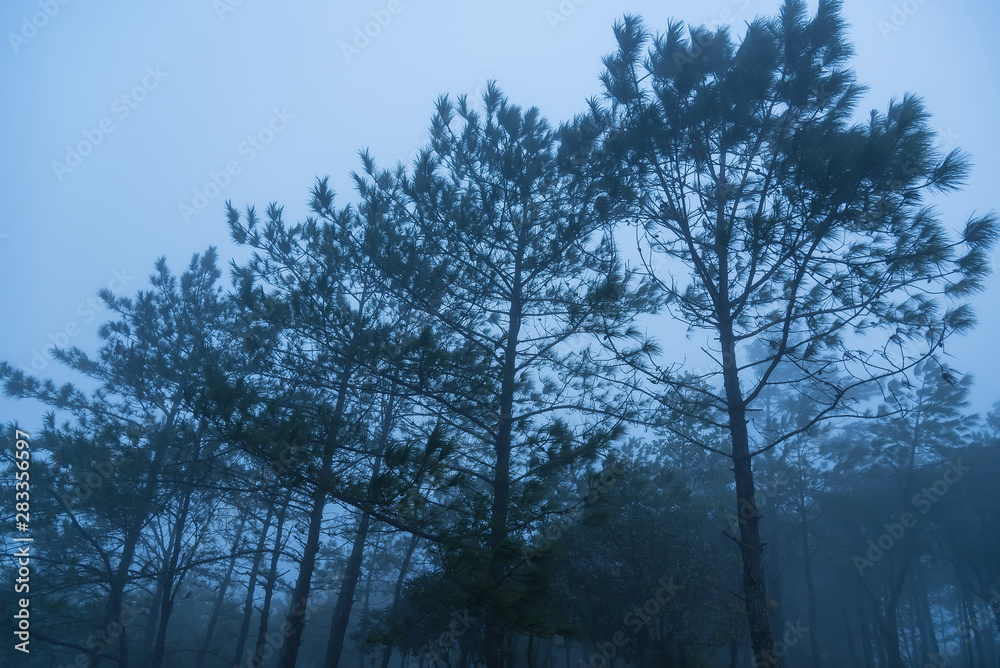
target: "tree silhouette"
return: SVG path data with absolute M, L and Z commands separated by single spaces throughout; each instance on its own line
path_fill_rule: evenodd
M 466 505 L 452 529 L 454 574 L 485 612 L 487 665 L 499 668 L 509 656 L 509 630 L 542 624 L 537 590 L 528 585 L 519 546 L 527 529 L 547 513 L 544 491 L 560 470 L 594 458 L 621 434 L 628 401 L 618 385 L 608 382 L 617 362 L 604 354 L 594 335 L 601 332 L 625 345 L 636 335 L 629 322 L 643 294 L 632 295 L 590 178 L 580 174 L 580 152 L 567 152 L 563 138 L 577 129 L 553 130 L 535 108 L 525 110 L 509 102 L 492 83 L 483 94 L 481 111 L 461 96 L 455 104 L 443 96 L 432 119 L 430 147 L 422 152 L 411 170 L 382 171 L 364 154 L 364 173 L 357 177 L 365 214 L 383 219 L 381 263 L 395 291 L 429 318 L 435 357 L 424 361 L 426 382 L 418 390 L 429 408 L 454 430 L 461 442 L 452 465 L 461 494 L 454 500 Z
M 737 540 L 744 564 L 743 587 L 753 647 L 760 665 L 775 665 L 751 459 L 823 419 L 865 412 L 856 390 L 909 369 L 973 323 L 970 310 L 964 303 L 943 311 L 938 295 L 957 300 L 981 288 L 997 229 L 992 215 L 970 219 L 959 239 L 953 239 L 926 200 L 929 194 L 957 189 L 969 165 L 958 150 L 943 155 L 936 149 L 927 111 L 917 97 L 908 95 L 859 124 L 852 117 L 863 90 L 847 65 L 851 52 L 837 2 L 824 0 L 811 19 L 802 0 L 785 0 L 779 17 L 754 21 L 737 44 L 724 27 L 716 31 L 673 23 L 651 43 L 641 20 L 628 16 L 615 27 L 619 51 L 605 59 L 604 99 L 593 103 L 593 116 L 607 128 L 602 159 L 612 167 L 618 191 L 628 194 L 628 217 L 641 233 L 641 250 L 674 316 L 691 329 L 709 332 L 707 387 L 689 382 L 674 369 L 649 366 L 653 379 L 671 388 L 660 397 L 684 410 L 686 390 L 717 409 L 730 436 L 738 507 L 751 510 Z M 753 407 L 767 386 L 778 383 L 815 403 L 811 420 L 752 449 Z

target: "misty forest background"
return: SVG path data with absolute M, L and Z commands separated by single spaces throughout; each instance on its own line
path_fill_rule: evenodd
M 386 168 L 362 151 L 351 201 L 342 204 L 322 177 L 311 187 L 309 219 L 286 222 L 280 206 L 226 205 L 231 237 L 251 258 L 228 267 L 212 247 L 179 270 L 160 259 L 142 291 L 100 295 L 109 313 L 99 350 L 57 349 L 52 354 L 80 379 L 62 387 L 0 362 L 5 393 L 51 407 L 43 425 L 7 424 L 31 433 L 31 655 L 13 650 L 14 588 L 0 591 L 4 665 L 59 666 L 686 666 L 1000 666 L 1000 406 L 984 417 L 967 409 L 973 376 L 949 365 L 948 340 L 975 325 L 965 297 L 981 290 L 998 232 L 993 215 L 942 221 L 934 199 L 960 187 L 970 165 L 962 151 L 941 152 L 920 98 L 911 94 L 867 115 L 856 107 L 864 88 L 850 70 L 851 47 L 836 2 L 822 2 L 811 16 L 802 1 L 787 0 L 779 16 L 757 19 L 741 35 L 673 24 L 658 32 L 629 15 L 614 26 L 619 51 L 604 58 L 603 87 L 575 119 L 554 125 L 489 84 L 481 99 L 438 99 L 427 146 L 411 164 Z M 3 540 L 11 547 L 14 503 L 4 503 Z M 14 480 L 15 459 L 5 457 L 0 476 Z

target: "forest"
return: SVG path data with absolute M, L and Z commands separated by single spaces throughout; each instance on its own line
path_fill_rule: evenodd
M 7 555 L 30 554 L 30 581 L 0 590 L 1 664 L 10 666 L 504 668 L 719 667 L 986 668 L 1000 663 L 1000 401 L 985 417 L 970 410 L 973 374 L 949 364 L 949 343 L 976 325 L 968 298 L 984 289 L 1000 228 L 993 213 L 946 221 L 934 205 L 963 185 L 972 163 L 960 149 L 941 151 L 930 111 L 915 93 L 865 114 L 858 107 L 865 88 L 851 69 L 852 47 L 838 2 L 785 0 L 780 13 L 731 30 L 671 24 L 661 31 L 628 14 L 613 26 L 618 50 L 604 57 L 599 88 L 574 118 L 553 123 L 490 83 L 479 98 L 440 96 L 417 158 L 388 168 L 361 149 L 346 197 L 321 176 L 308 189 L 309 216 L 286 221 L 281 204 L 225 203 L 235 260 L 210 246 L 179 268 L 160 257 L 140 290 L 99 293 L 106 312 L 98 349 L 56 348 L 50 354 L 78 380 L 64 385 L 0 361 L 4 393 L 47 407 L 42 424 L 5 423 L 3 541 Z M 15 515 L 30 507 L 31 543 L 17 542 Z

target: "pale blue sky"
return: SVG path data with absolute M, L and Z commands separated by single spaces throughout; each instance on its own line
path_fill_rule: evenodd
M 0 311 L 3 315 L 0 358 L 63 380 L 71 379 L 44 356 L 54 338 L 94 350 L 97 325 L 107 317 L 87 304 L 103 286 L 129 294 L 144 286 L 156 258 L 163 254 L 178 273 L 194 253 L 216 244 L 224 261 L 237 252 L 228 238 L 222 202 L 286 205 L 286 220 L 301 219 L 314 177 L 329 174 L 344 204 L 353 197 L 347 173 L 358 166 L 356 150 L 367 146 L 385 167 L 408 158 L 424 138 L 437 95 L 475 93 L 491 78 L 519 105 L 538 106 L 553 124 L 583 110 L 586 98 L 599 92 L 600 57 L 614 49 L 611 24 L 625 12 L 642 14 L 651 28 L 663 28 L 671 16 L 693 23 L 732 23 L 739 35 L 744 21 L 777 11 L 779 0 L 741 0 L 600 2 L 596 0 L 473 2 L 402 0 L 341 3 L 308 0 L 280 3 L 261 0 L 184 0 L 168 3 L 7 0 L 0 9 L 0 80 L 3 86 L 1 135 L 3 211 L 0 218 Z M 1000 4 L 983 0 L 847 0 L 844 10 L 857 51 L 855 70 L 871 89 L 862 110 L 885 108 L 890 97 L 914 92 L 924 97 L 943 136 L 972 154 L 976 166 L 967 189 L 940 201 L 940 208 L 957 229 L 971 213 L 999 209 L 1000 143 L 997 131 Z M 1000 281 L 994 276 L 987 292 L 974 300 L 981 323 L 975 333 L 948 345 L 954 367 L 976 373 L 975 408 L 984 411 L 1000 398 L 996 346 Z M 36 425 L 40 408 L 0 398 L 0 419 Z M 87 156 L 67 156 L 67 145 L 96 144 Z M 368 44 L 356 36 L 372 21 Z M 224 187 L 213 189 L 212 172 Z

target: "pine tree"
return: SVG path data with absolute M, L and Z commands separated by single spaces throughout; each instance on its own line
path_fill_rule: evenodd
M 586 142 L 586 132 L 577 126 L 553 130 L 536 109 L 516 107 L 491 83 L 478 110 L 463 95 L 455 103 L 443 96 L 432 119 L 430 147 L 422 152 L 411 170 L 382 171 L 364 154 L 364 172 L 357 177 L 365 215 L 382 217 L 381 263 L 395 293 L 428 318 L 427 355 L 421 361 L 420 384 L 414 386 L 425 406 L 448 425 L 457 441 L 451 469 L 454 476 L 451 544 L 445 547 L 452 574 L 471 595 L 471 602 L 484 611 L 487 665 L 498 668 L 509 659 L 512 629 L 550 631 L 540 610 L 540 592 L 519 548 L 528 530 L 547 512 L 545 488 L 567 467 L 591 461 L 621 434 L 629 398 L 610 379 L 617 361 L 597 345 L 596 334 L 631 342 L 630 318 L 640 297 L 632 295 L 611 235 L 605 232 L 606 216 L 591 179 L 581 172 L 586 153 L 569 145 L 567 137 Z
M 49 512 L 59 518 L 63 539 L 75 546 L 52 558 L 86 570 L 107 594 L 101 605 L 94 605 L 91 582 L 65 587 L 86 604 L 80 608 L 91 616 L 85 628 L 93 630 L 96 617 L 98 632 L 69 645 L 90 655 L 91 665 L 98 666 L 109 656 L 126 665 L 135 629 L 119 623 L 142 596 L 140 585 L 153 579 L 147 573 L 159 573 L 153 588 L 160 593 L 153 665 L 162 660 L 174 595 L 187 567 L 180 562 L 184 540 L 207 529 L 208 523 L 193 527 L 186 520 L 202 514 L 212 496 L 210 481 L 217 471 L 213 452 L 218 442 L 208 436 L 197 403 L 206 367 L 224 345 L 234 316 L 221 292 L 216 250 L 212 248 L 194 258 L 180 278 L 171 273 L 164 258 L 158 260 L 148 288 L 129 298 L 102 291 L 100 297 L 116 317 L 99 328 L 102 345 L 95 357 L 76 347 L 54 350 L 55 359 L 83 378 L 82 388 L 69 384 L 58 387 L 50 380 L 40 380 L 0 362 L 0 374 L 7 395 L 37 400 L 75 419 L 58 424 L 54 413 L 49 416 L 41 439 L 50 457 L 46 466 Z M 56 645 L 67 642 L 66 633 L 58 633 L 51 641 Z M 157 544 L 153 531 L 173 537 Z
M 604 98 L 593 103 L 593 117 L 606 127 L 602 158 L 642 239 L 641 250 L 674 315 L 691 329 L 710 333 L 708 390 L 699 390 L 673 370 L 649 366 L 654 380 L 674 389 L 661 394 L 664 402 L 682 404 L 680 389 L 698 393 L 701 402 L 715 406 L 730 435 L 738 508 L 748 509 L 737 540 L 744 564 L 743 587 L 752 642 L 759 665 L 776 665 L 764 575 L 752 459 L 824 418 L 864 412 L 856 391 L 913 367 L 953 334 L 970 328 L 973 317 L 965 304 L 944 310 L 939 295 L 956 300 L 981 288 L 997 229 L 993 215 L 970 219 L 959 240 L 953 239 L 926 200 L 928 195 L 957 189 L 969 167 L 963 153 L 937 151 L 927 110 L 915 95 L 891 102 L 886 113 L 872 112 L 865 123 L 852 120 L 863 90 L 847 65 L 852 52 L 837 1 L 823 0 L 811 19 L 802 0 L 785 0 L 779 17 L 753 21 L 737 43 L 727 29 L 685 28 L 674 22 L 651 43 L 641 20 L 628 16 L 615 27 L 619 50 L 605 59 Z M 784 387 L 807 396 L 814 404 L 813 416 L 799 427 L 752 448 L 753 410 L 762 392 L 781 377 Z

